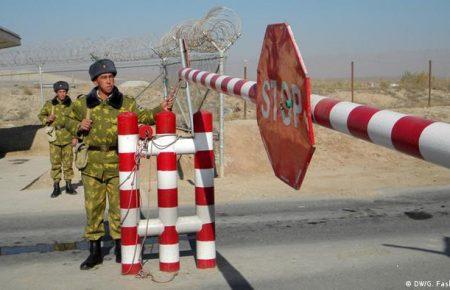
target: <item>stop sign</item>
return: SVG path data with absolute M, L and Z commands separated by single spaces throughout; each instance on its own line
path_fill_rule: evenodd
M 267 27 L 260 57 L 257 74 L 257 120 L 263 142 L 276 176 L 294 188 L 299 190 L 314 151 L 314 134 L 312 124 L 310 104 L 310 97 L 311 91 L 309 78 L 297 45 L 294 39 L 290 26 L 285 23 L 271 25 Z

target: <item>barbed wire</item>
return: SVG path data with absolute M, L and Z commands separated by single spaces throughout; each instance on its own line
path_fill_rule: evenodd
M 188 20 L 180 24 L 175 25 L 172 29 L 161 38 L 158 44 L 154 47 L 154 51 L 162 58 L 178 55 L 178 39 L 184 39 L 187 43 L 190 51 L 194 53 L 212 53 L 217 52 L 219 48 L 224 50 L 234 44 L 241 34 L 241 20 L 237 13 L 227 7 L 219 6 L 209 10 L 203 18 L 196 20 Z

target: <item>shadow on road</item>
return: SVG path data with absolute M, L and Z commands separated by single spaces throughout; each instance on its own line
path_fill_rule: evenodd
M 437 254 L 444 255 L 448 257 L 450 257 L 450 237 L 444 237 L 443 239 L 444 245 L 444 249 L 442 252 L 440 251 L 433 250 L 415 247 L 404 246 L 391 244 L 383 244 L 383 246 L 397 248 L 413 250 L 420 251 Z
M 0 158 L 2 158 L 9 152 L 28 150 L 30 149 L 35 137 L 37 132 L 43 126 L 39 125 L 28 125 L 24 126 L 8 128 L 0 128 L 0 140 L 3 140 L 0 143 Z

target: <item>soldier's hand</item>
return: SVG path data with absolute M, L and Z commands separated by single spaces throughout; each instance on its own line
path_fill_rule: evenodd
M 71 146 L 76 146 L 78 142 L 78 139 L 77 138 L 73 138 L 71 144 L 73 145 Z
M 47 121 L 48 123 L 52 123 L 55 119 L 56 118 L 54 114 L 52 114 L 47 117 Z
M 83 119 L 80 124 L 80 130 L 85 131 L 90 131 L 92 123 L 92 120 L 87 119 Z
M 167 110 L 172 110 L 173 105 L 174 101 L 174 95 L 175 91 L 173 90 L 161 104 L 161 106 L 164 110 L 169 111 Z

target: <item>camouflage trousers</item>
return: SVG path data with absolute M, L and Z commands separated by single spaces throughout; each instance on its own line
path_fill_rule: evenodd
M 84 237 L 90 240 L 97 240 L 105 235 L 105 229 L 103 221 L 107 200 L 109 204 L 108 215 L 109 228 L 110 234 L 113 239 L 120 239 L 120 207 L 119 184 L 119 177 L 96 178 L 88 175 L 82 174 L 82 180 L 84 188 L 85 202 L 85 207 L 87 220 L 87 224 L 85 228 L 85 233 Z
M 74 176 L 73 165 L 73 147 L 70 143 L 66 145 L 56 145 L 49 143 L 50 152 L 51 172 L 51 177 L 55 182 L 59 182 L 63 173 L 65 180 L 72 180 Z

